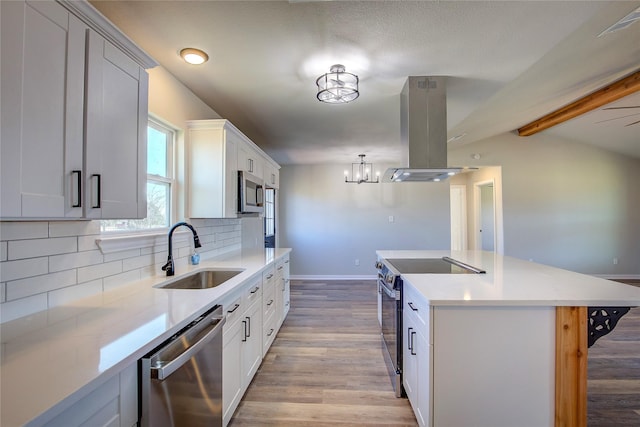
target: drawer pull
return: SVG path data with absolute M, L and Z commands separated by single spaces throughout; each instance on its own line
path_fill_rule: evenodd
M 411 351 L 412 355 L 413 353 L 413 349 L 412 336 L 412 332 L 413 328 L 409 326 L 408 331 L 408 336 L 409 336 L 407 340 L 408 347 L 407 349 Z
M 285 267 L 282 265 L 281 265 L 276 269 L 281 270 Z
M 268 334 L 267 332 L 267 337 L 269 337 L 273 334 L 274 330 L 272 327 L 269 332 Z
M 230 313 L 228 314 L 235 312 L 240 306 L 241 305 L 236 303 L 232 309 L 227 311 L 227 313 Z
M 251 291 L 250 292 L 251 294 L 255 294 L 260 288 L 261 287 L 257 286 Z
M 411 311 L 418 311 L 418 308 L 415 307 L 412 302 L 408 302 L 408 306 L 413 310 Z
M 273 277 L 273 273 L 271 273 L 267 276 L 267 280 L 269 280 Z
M 271 299 L 267 304 L 268 307 L 272 305 L 273 303 L 273 299 Z

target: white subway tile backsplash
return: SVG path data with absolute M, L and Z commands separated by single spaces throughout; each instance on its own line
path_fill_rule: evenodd
M 104 278 L 103 281 L 103 289 L 105 292 L 112 289 L 125 285 L 131 282 L 136 281 L 141 279 L 141 274 L 140 269 L 136 269 Z
M 39 258 L 35 258 L 3 262 L 0 266 L 0 281 L 4 282 L 45 274 L 48 272 L 48 261 L 47 257 L 43 257 Z
M 49 257 L 49 271 L 53 272 L 65 270 L 99 264 L 103 262 L 103 254 L 98 250 L 92 250 L 94 251 L 79 252 L 75 253 L 52 256 Z
M 11 240 L 15 240 L 37 238 L 48 238 L 48 222 L 0 222 L 0 240 L 6 241 Z
M 6 297 L 8 301 L 23 298 L 37 294 L 76 284 L 77 283 L 76 270 L 67 270 L 61 272 L 32 277 L 24 279 L 8 282 L 6 285 Z
M 38 312 L 47 309 L 47 293 L 42 293 L 29 297 L 3 303 L 0 312 L 0 322 L 4 322 L 12 320 Z
M 100 235 L 100 221 L 58 221 L 58 222 L 49 222 L 49 237 L 79 236 L 94 235 Z
M 134 281 L 166 274 L 161 269 L 167 258 L 167 236 L 161 236 L 149 245 L 149 239 L 144 237 L 129 239 L 125 249 L 109 252 L 103 255 L 96 243 L 96 239 L 114 237 L 100 235 L 100 221 L 0 222 L 0 322 L 22 317 L 84 297 L 111 290 Z M 203 247 L 197 250 L 205 260 L 232 250 L 241 249 L 241 224 L 239 219 L 199 219 L 191 221 L 199 234 Z M 174 235 L 174 262 L 178 271 L 186 267 L 193 248 L 193 240 L 189 230 L 180 228 Z
M 43 295 L 48 295 L 48 307 L 50 308 L 65 304 L 81 298 L 87 297 L 101 293 L 103 291 L 102 280 L 98 279 L 93 281 L 63 288 L 50 292 Z
M 98 264 L 91 266 L 79 268 L 77 274 L 78 283 L 82 284 L 82 283 L 98 279 L 117 274 L 122 272 L 122 260 L 119 260 L 106 263 Z
M 89 235 L 91 236 L 78 236 L 78 251 L 83 251 L 98 250 L 99 248 L 97 244 L 96 245 L 96 240 L 97 236 L 93 235 Z
M 8 259 L 12 260 L 59 254 L 77 252 L 77 237 L 64 237 L 62 238 L 32 239 L 28 240 L 17 240 L 8 242 Z
M 130 258 L 140 256 L 142 250 L 138 248 L 139 249 L 134 249 L 117 252 L 109 253 L 103 255 L 104 262 L 108 262 L 117 260 L 121 260 Z

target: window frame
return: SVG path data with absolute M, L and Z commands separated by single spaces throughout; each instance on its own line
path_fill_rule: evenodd
M 168 224 L 161 227 L 153 227 L 141 229 L 107 230 L 102 230 L 102 220 L 100 234 L 113 236 L 122 235 L 140 235 L 154 233 L 166 232 L 175 221 L 177 204 L 176 183 L 176 163 L 175 165 L 177 139 L 179 130 L 159 118 L 149 115 L 147 121 L 146 132 L 150 127 L 156 130 L 167 135 L 166 168 L 167 177 L 149 173 L 147 163 L 146 180 L 145 185 L 152 183 L 158 183 L 169 186 L 168 219 Z M 147 146 L 145 152 L 148 152 L 149 147 L 147 139 Z M 135 219 L 131 219 L 128 221 L 135 221 Z M 147 195 L 147 205 L 148 203 L 148 193 Z

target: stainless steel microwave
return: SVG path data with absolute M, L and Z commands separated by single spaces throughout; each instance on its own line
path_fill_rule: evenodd
M 238 213 L 263 213 L 264 209 L 264 189 L 263 180 L 251 174 L 244 171 L 238 171 Z

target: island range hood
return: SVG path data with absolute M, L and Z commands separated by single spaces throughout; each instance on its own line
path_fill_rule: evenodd
M 446 102 L 446 84 L 444 76 L 431 77 L 423 76 L 409 76 L 401 93 L 401 131 L 402 153 L 402 167 L 388 168 L 383 177 L 382 182 L 437 182 L 442 181 L 460 172 L 463 168 L 448 168 L 447 161 L 447 125 Z

